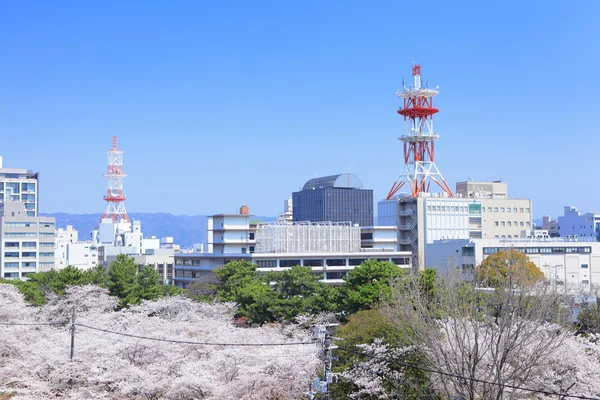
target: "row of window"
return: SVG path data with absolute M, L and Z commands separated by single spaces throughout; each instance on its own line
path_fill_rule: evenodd
M 5 262 L 4 265 L 5 268 L 17 268 L 19 267 L 19 263 L 17 262 Z M 21 265 L 21 267 L 26 268 L 35 268 L 36 266 L 36 262 L 22 262 Z
M 4 227 L 37 227 L 37 223 L 35 222 L 14 222 L 6 221 L 8 222 L 4 222 Z
M 19 258 L 19 252 L 5 252 L 4 255 L 5 258 Z M 36 257 L 37 252 L 22 252 L 20 257 Z M 40 253 L 40 257 L 43 254 L 47 256 L 54 256 L 54 253 Z
M 522 227 L 525 226 L 529 227 L 530 226 L 530 222 L 528 221 L 514 221 L 514 223 L 511 221 L 494 221 L 495 226 L 500 226 L 504 227 L 506 226 L 510 227 L 515 226 L 515 227 L 520 226 Z
M 483 254 L 493 254 L 499 251 L 504 251 L 515 250 L 525 254 L 551 254 L 570 253 L 587 254 L 591 253 L 591 247 L 524 247 L 526 248 L 512 247 L 499 248 L 493 247 L 487 247 L 483 249 Z
M 513 207 L 515 208 L 505 207 L 497 207 L 491 208 L 493 207 L 487 207 L 487 212 L 492 212 L 513 213 L 518 213 L 516 212 L 522 213 L 527 212 L 525 213 L 530 213 L 530 208 L 521 208 Z M 486 210 L 484 206 L 482 209 L 483 212 L 486 212 Z

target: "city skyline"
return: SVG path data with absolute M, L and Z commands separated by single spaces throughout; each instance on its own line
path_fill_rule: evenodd
M 255 215 L 275 215 L 283 211 L 283 201 L 311 178 L 352 171 L 381 201 L 402 170 L 402 143 L 396 139 L 405 131 L 402 118 L 395 113 L 401 103 L 394 93 L 411 77 L 411 61 L 421 64 L 423 80 L 441 88 L 436 100 L 437 164 L 452 188 L 457 180 L 503 180 L 509 184 L 509 196 L 532 198 L 534 217 L 561 215 L 564 205 L 574 205 L 584 212 L 598 211 L 594 202 L 600 193 L 593 185 L 594 168 L 581 168 L 581 160 L 592 159 L 598 139 L 593 135 L 594 98 L 598 83 L 593 66 L 598 65 L 598 41 L 578 39 L 599 37 L 594 20 L 600 5 L 545 2 L 546 8 L 513 2 L 444 8 L 444 2 L 431 7 L 431 15 L 417 15 L 417 9 L 388 2 L 363 7 L 356 1 L 344 5 L 313 3 L 253 6 L 240 3 L 204 5 L 182 2 L 175 7 L 121 5 L 117 3 L 55 7 L 39 2 L 35 6 L 9 5 L 0 18 L 0 48 L 8 61 L 0 65 L 0 126 L 5 138 L 0 154 L 5 168 L 27 168 L 40 173 L 40 212 L 101 213 L 104 209 L 106 157 L 113 135 L 119 136 L 119 146 L 124 152 L 124 191 L 129 212 L 168 212 L 181 215 L 204 215 L 237 211 L 244 202 Z

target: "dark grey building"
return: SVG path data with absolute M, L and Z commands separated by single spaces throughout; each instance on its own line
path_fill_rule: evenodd
M 293 210 L 293 221 L 298 222 L 302 221 L 319 222 L 329 221 L 334 222 L 349 222 L 363 226 L 374 226 L 373 207 L 373 190 L 364 189 L 361 181 L 356 175 L 349 173 L 341 174 L 317 178 L 307 181 L 302 190 L 298 192 L 294 192 L 292 196 Z

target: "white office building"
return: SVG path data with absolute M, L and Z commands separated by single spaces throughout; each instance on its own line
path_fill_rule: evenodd
M 47 271 L 54 268 L 55 256 L 55 219 L 51 217 L 41 217 L 29 216 L 25 203 L 17 201 L 10 201 L 0 204 L 0 235 L 1 241 L 0 264 L 0 276 L 7 279 L 24 278 L 30 273 Z
M 397 227 L 400 250 L 412 252 L 415 256 L 413 260 L 416 268 L 423 269 L 430 266 L 426 262 L 429 258 L 426 253 L 428 246 L 436 241 L 448 240 L 490 238 L 526 238 L 532 230 L 531 215 L 531 201 L 527 199 L 512 199 L 508 197 L 507 186 L 505 182 L 458 182 L 455 197 L 450 197 L 445 193 L 422 193 L 416 198 L 410 196 L 380 201 L 378 205 L 378 225 L 393 225 Z
M 64 228 L 60 228 L 56 231 L 55 244 L 55 269 L 60 270 L 68 266 L 72 266 L 82 270 L 92 269 L 98 265 L 98 248 L 96 244 L 89 242 L 82 242 L 78 240 L 78 231 L 71 226 Z
M 527 255 L 532 262 L 544 273 L 547 279 L 556 284 L 564 286 L 570 290 L 583 289 L 588 289 L 593 286 L 600 286 L 600 243 L 588 238 L 587 240 L 579 239 L 553 238 L 547 236 L 543 238 L 489 239 L 461 240 L 450 240 L 437 242 L 428 246 L 428 265 L 442 271 L 452 268 L 472 269 L 478 265 L 488 256 L 502 250 L 516 250 Z

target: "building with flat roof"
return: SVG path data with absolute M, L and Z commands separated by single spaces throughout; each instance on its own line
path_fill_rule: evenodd
M 25 203 L 18 201 L 10 201 L 0 204 L 0 276 L 7 279 L 22 278 L 31 273 L 47 271 L 54 268 L 55 258 L 55 219 L 51 217 L 43 217 L 29 216 Z
M 530 199 L 514 199 L 508 198 L 507 184 L 503 182 L 469 182 L 458 182 L 455 195 L 451 197 L 444 192 L 438 193 L 420 193 L 418 197 L 404 196 L 378 202 L 378 225 L 397 226 L 400 250 L 412 252 L 415 256 L 413 260 L 415 268 L 423 269 L 428 267 L 427 245 L 443 240 L 491 238 L 503 239 L 524 238 L 530 236 L 532 229 L 532 208 Z
M 250 225 L 250 216 L 246 214 L 219 214 L 212 217 L 212 225 L 209 218 L 209 251 L 205 253 L 185 253 L 175 254 L 175 285 L 184 288 L 194 282 L 211 283 L 215 281 L 214 271 L 233 261 L 245 260 L 256 264 L 260 272 L 278 271 L 298 265 L 311 267 L 313 274 L 324 275 L 324 282 L 335 284 L 342 284 L 344 275 L 366 260 L 390 261 L 403 268 L 411 268 L 411 253 L 406 251 L 398 251 L 398 243 L 394 235 L 395 227 L 359 227 L 349 223 L 321 222 L 312 223 L 308 222 L 290 223 L 283 221 L 255 226 Z M 248 239 L 244 239 L 244 234 L 248 234 Z
M 14 168 L 3 168 L 2 163 L 2 157 L 0 157 L 0 203 L 15 201 L 24 203 L 26 211 L 26 215 L 32 217 L 36 217 L 38 213 L 39 194 L 38 190 L 39 182 L 39 174 L 26 169 Z
M 488 256 L 502 250 L 516 250 L 527 255 L 532 262 L 545 274 L 546 278 L 557 285 L 562 286 L 570 290 L 587 289 L 600 285 L 600 242 L 596 242 L 594 238 L 580 239 L 546 237 L 542 238 L 485 239 L 437 241 L 427 247 L 428 266 L 443 271 L 449 268 L 471 269 L 477 266 Z
M 361 181 L 356 175 L 349 173 L 340 174 L 311 179 L 307 181 L 301 191 L 292 193 L 293 210 L 292 217 L 294 222 L 306 221 L 311 222 L 348 222 L 362 226 L 374 226 L 373 211 L 373 191 L 369 189 L 364 189 Z
M 564 216 L 558 216 L 558 231 L 561 237 L 574 238 L 580 238 L 587 239 L 592 238 L 597 241 L 600 241 L 600 213 L 581 213 L 576 206 L 564 206 Z

